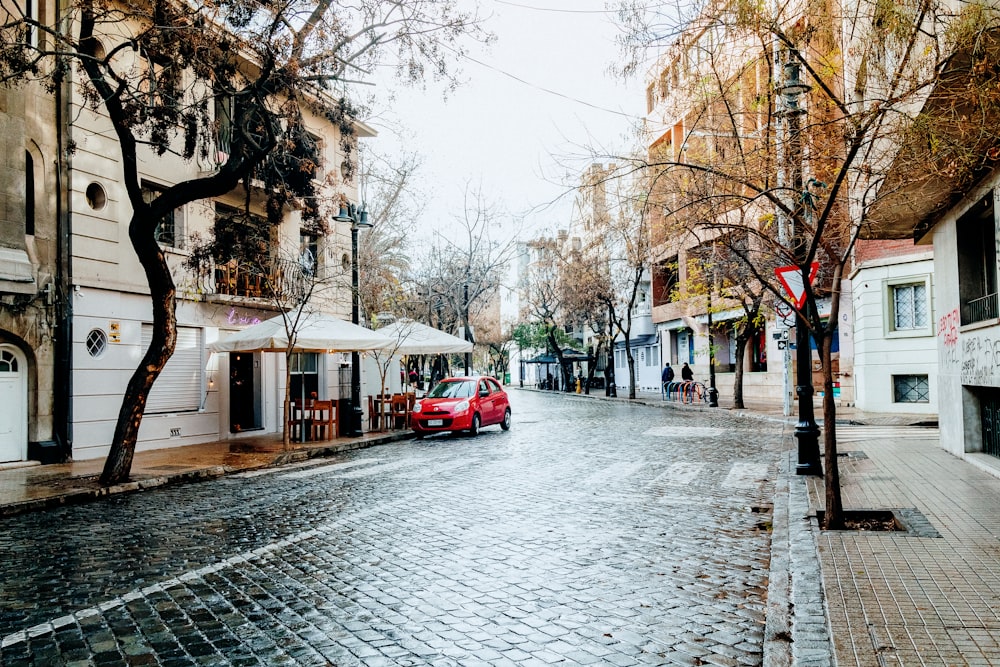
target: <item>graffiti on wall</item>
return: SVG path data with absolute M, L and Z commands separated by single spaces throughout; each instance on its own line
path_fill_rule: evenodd
M 961 345 L 961 382 L 965 384 L 983 386 L 1000 386 L 1000 332 L 993 332 L 989 334 L 979 334 L 970 336 L 963 339 Z
M 957 308 L 939 318 L 937 325 L 937 336 L 942 339 L 943 346 L 942 353 L 942 364 L 950 366 L 957 366 L 961 363 L 961 359 L 959 347 L 959 311 Z

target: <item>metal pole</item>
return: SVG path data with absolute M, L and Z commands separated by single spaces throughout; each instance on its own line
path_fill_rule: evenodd
M 466 279 L 463 288 L 464 336 L 466 341 L 472 340 L 470 329 L 469 318 L 468 280 L 468 268 Z M 471 352 L 466 352 L 464 357 L 465 371 L 465 376 L 469 376 L 471 369 Z
M 798 441 L 798 462 L 795 472 L 800 475 L 822 475 L 818 440 L 819 430 L 814 417 L 812 371 L 812 357 L 807 315 L 800 308 L 796 313 L 796 393 L 799 404 L 799 419 L 794 431 L 794 436 Z M 803 214 L 801 193 L 803 189 L 801 132 L 800 119 L 804 112 L 798 105 L 798 97 L 807 90 L 798 77 L 799 63 L 790 59 L 784 66 L 785 81 L 784 94 L 786 104 L 789 136 L 789 147 L 788 156 L 791 175 L 790 184 L 797 197 L 793 208 L 797 213 L 792 222 L 792 249 L 795 262 L 803 272 L 804 284 L 808 284 L 809 274 L 807 242 L 800 221 Z M 812 305 L 807 302 L 803 307 L 809 309 Z
M 707 315 L 708 319 L 709 369 L 709 387 L 708 391 L 709 407 L 718 407 L 718 391 L 716 385 L 716 379 L 715 356 L 713 326 L 712 307 L 712 292 L 715 286 L 715 271 L 714 266 L 715 256 L 713 243 L 713 258 L 712 279 L 708 289 L 708 311 Z
M 360 355 L 358 351 L 352 351 L 351 389 L 351 413 L 348 428 L 351 437 L 360 437 L 363 433 L 362 427 L 363 421 L 363 413 L 361 402 Z M 359 324 L 359 278 L 358 255 L 358 227 L 354 220 L 351 229 L 352 255 L 352 323 Z

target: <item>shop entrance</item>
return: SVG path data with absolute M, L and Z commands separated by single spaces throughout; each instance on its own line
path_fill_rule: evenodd
M 262 429 L 261 388 L 261 366 L 259 354 L 243 352 L 231 352 L 229 356 L 230 381 L 229 394 L 230 432 L 234 433 Z

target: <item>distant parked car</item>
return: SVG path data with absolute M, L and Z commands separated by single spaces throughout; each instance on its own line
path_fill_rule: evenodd
M 509 430 L 511 423 L 511 411 L 507 394 L 495 378 L 483 377 L 449 377 L 438 383 L 425 397 L 414 402 L 410 425 L 419 438 L 433 432 L 466 431 L 475 437 L 483 426 L 498 424 L 504 431 Z

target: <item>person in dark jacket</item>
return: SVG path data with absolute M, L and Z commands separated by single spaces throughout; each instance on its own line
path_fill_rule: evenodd
M 683 365 L 681 372 L 682 379 L 685 381 L 693 381 L 693 372 L 686 361 Z
M 661 383 L 665 384 L 674 380 L 675 373 L 669 362 L 667 362 L 661 374 Z

